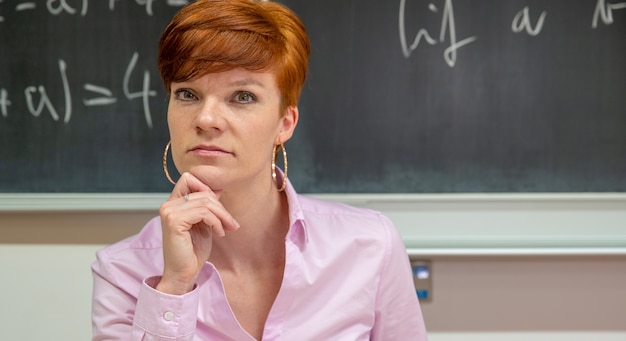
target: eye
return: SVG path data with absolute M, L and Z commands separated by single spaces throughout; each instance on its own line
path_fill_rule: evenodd
M 174 97 L 179 100 L 184 101 L 191 101 L 197 99 L 197 98 L 192 92 L 187 89 L 179 89 L 174 92 Z
M 235 102 L 243 104 L 253 103 L 256 102 L 256 98 L 252 93 L 245 91 L 240 91 L 235 94 L 234 99 Z

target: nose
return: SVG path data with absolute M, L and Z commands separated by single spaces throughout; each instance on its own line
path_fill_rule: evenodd
M 222 131 L 226 129 L 227 125 L 226 113 L 228 109 L 219 101 L 212 98 L 207 98 L 199 109 L 199 110 L 195 118 L 195 125 L 198 130 L 207 131 L 215 130 Z

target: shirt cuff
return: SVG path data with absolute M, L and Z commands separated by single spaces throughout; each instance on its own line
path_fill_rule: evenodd
M 149 334 L 156 335 L 167 338 L 182 338 L 191 335 L 195 332 L 199 301 L 199 291 L 196 284 L 191 292 L 181 295 L 172 295 L 160 292 L 155 289 L 160 280 L 160 276 L 145 279 L 142 285 L 138 296 L 134 320 L 134 324 L 138 327 L 144 330 Z

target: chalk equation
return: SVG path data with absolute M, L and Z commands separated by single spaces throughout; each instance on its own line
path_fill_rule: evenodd
M 35 117 L 40 117 L 45 111 L 55 121 L 61 121 L 65 124 L 70 122 L 73 112 L 73 95 L 76 89 L 71 88 L 67 73 L 68 64 L 61 58 L 58 62 L 58 69 L 59 83 L 49 86 L 60 87 L 63 93 L 62 108 L 64 108 L 62 112 L 55 106 L 44 85 L 28 85 L 24 88 L 23 93 L 28 112 Z M 150 89 L 151 78 L 149 71 L 144 70 L 141 89 L 134 91 L 130 88 L 130 80 L 133 75 L 139 57 L 138 53 L 134 53 L 125 71 L 121 86 L 124 98 L 128 100 L 142 100 L 144 118 L 147 126 L 152 129 L 152 118 L 148 99 L 157 95 L 155 90 Z M 111 89 L 102 86 L 89 83 L 84 83 L 83 88 L 85 95 L 82 100 L 82 104 L 87 107 L 112 105 L 118 101 Z M 5 118 L 9 116 L 11 107 L 16 97 L 0 84 L 0 115 Z
M 405 58 L 410 58 L 413 52 L 424 42 L 432 46 L 440 44 L 448 44 L 443 53 L 443 58 L 449 67 L 455 67 L 459 50 L 478 40 L 478 36 L 470 36 L 463 38 L 458 38 L 453 4 L 453 0 L 445 0 L 442 9 L 432 3 L 428 4 L 428 10 L 437 15 L 441 14 L 441 23 L 438 38 L 434 38 L 428 30 L 420 27 L 409 46 L 406 29 L 406 6 L 407 0 L 400 0 L 398 21 L 399 25 L 399 36 L 401 48 Z M 512 16 L 511 31 L 515 33 L 525 33 L 531 36 L 536 36 L 540 34 L 546 21 L 547 11 L 542 11 L 537 15 L 531 14 L 530 6 L 525 6 Z M 605 25 L 610 25 L 614 23 L 613 11 L 626 9 L 626 2 L 609 3 L 605 0 L 597 0 L 594 12 L 591 16 L 591 28 L 596 29 L 600 22 Z
M 88 12 L 90 0 L 46 0 L 44 5 L 45 9 L 50 14 L 55 16 L 63 14 L 73 15 L 86 16 Z M 30 11 L 37 10 L 41 4 L 36 1 L 19 0 L 15 6 L 10 7 L 6 4 L 6 0 L 0 0 L 0 22 L 4 21 L 7 14 L 2 15 L 11 11 L 18 12 Z M 154 15 L 153 6 L 154 0 L 133 0 L 136 4 L 145 8 L 146 14 L 150 16 Z M 166 5 L 174 7 L 183 7 L 191 1 L 189 0 L 166 0 Z M 116 7 L 116 3 L 123 0 L 97 0 L 100 1 L 108 1 L 108 9 L 113 12 Z

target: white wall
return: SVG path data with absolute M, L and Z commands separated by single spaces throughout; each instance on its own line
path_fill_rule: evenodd
M 433 268 L 433 300 L 422 305 L 431 341 L 515 341 L 520 340 L 549 341 L 626 341 L 626 200 L 615 198 L 586 200 L 558 197 L 528 198 L 433 198 L 409 199 L 398 197 L 382 202 L 370 199 L 344 198 L 345 202 L 380 209 L 390 216 L 417 257 L 431 260 Z M 90 318 L 91 276 L 89 267 L 98 248 L 136 232 L 156 211 L 143 208 L 96 210 L 87 202 L 85 207 L 71 209 L 63 200 L 56 209 L 27 210 L 11 208 L 0 199 L 0 231 L 0 335 L 3 340 L 89 340 L 91 331 Z
M 515 341 L 519 340 L 548 341 L 626 341 L 626 258 L 568 258 L 520 257 L 500 259 L 489 257 L 455 257 L 451 258 L 436 258 L 433 263 L 434 297 L 432 302 L 422 304 L 431 341 Z M 23 341 L 42 340 L 54 341 L 88 340 L 91 334 L 90 315 L 91 280 L 89 266 L 99 245 L 0 245 L 0 271 L 3 275 L 0 285 L 0 328 L 3 340 Z
M 97 246 L 91 245 L 0 245 L 0 272 L 2 276 L 0 283 L 0 333 L 1 340 L 24 341 L 46 340 L 53 341 L 89 340 L 91 336 L 91 322 L 90 318 L 91 276 L 89 269 Z

